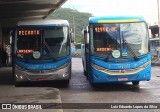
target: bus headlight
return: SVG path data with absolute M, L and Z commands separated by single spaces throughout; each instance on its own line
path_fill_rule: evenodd
M 22 75 L 18 74 L 15 75 L 17 79 L 23 80 L 24 79 Z

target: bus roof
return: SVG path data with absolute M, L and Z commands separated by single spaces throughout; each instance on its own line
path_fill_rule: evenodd
M 27 25 L 32 26 L 69 26 L 69 22 L 66 20 L 60 20 L 46 19 L 40 19 L 42 20 L 38 20 L 26 21 L 19 21 L 17 24 L 17 26 L 29 26 Z
M 136 22 L 142 22 L 143 21 L 144 22 L 145 21 L 143 17 L 137 16 L 108 16 L 104 17 L 90 17 L 89 19 L 89 23 L 121 23 Z

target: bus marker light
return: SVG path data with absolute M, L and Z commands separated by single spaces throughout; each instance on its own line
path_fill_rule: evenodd
M 24 77 L 20 76 L 21 79 L 24 79 L 22 78 Z
M 68 74 L 63 74 L 63 77 L 66 77 L 67 75 Z
M 16 78 L 19 78 L 17 74 L 16 73 Z

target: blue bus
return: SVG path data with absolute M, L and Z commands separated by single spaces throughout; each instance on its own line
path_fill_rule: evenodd
M 26 21 L 18 22 L 15 32 L 13 42 L 13 76 L 15 81 L 15 85 L 19 84 L 20 82 L 37 81 L 60 80 L 64 81 L 64 83 L 68 84 L 71 77 L 71 42 L 73 39 L 70 28 L 69 29 L 69 24 L 67 20 L 37 20 L 33 21 Z
M 151 55 L 149 51 L 149 37 L 147 25 L 145 21 L 142 17 L 132 16 L 109 16 L 107 17 L 90 17 L 89 20 L 89 24 L 85 30 L 84 31 L 84 37 L 85 43 L 82 47 L 82 60 L 84 69 L 84 73 L 92 86 L 94 86 L 98 83 L 115 83 L 132 82 L 133 86 L 138 86 L 140 81 L 149 81 L 151 78 Z

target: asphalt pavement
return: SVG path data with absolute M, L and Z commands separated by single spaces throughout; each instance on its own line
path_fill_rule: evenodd
M 83 70 L 82 62 L 81 58 L 72 58 L 72 77 L 68 86 L 63 85 L 61 82 L 33 82 L 25 83 L 20 87 L 15 87 L 13 84 L 12 78 L 11 67 L 0 68 L 0 103 L 56 103 L 65 103 L 69 105 L 73 105 L 78 108 L 82 108 L 80 109 L 55 109 L 33 110 L 24 110 L 22 111 L 29 112 L 44 112 L 42 111 L 49 112 L 133 112 L 159 112 L 159 110 L 155 109 L 99 109 L 87 109 L 87 107 L 83 108 L 81 104 L 85 104 L 85 102 L 88 106 L 90 103 L 95 103 L 99 104 L 104 103 L 143 103 L 160 103 L 160 69 L 159 65 L 160 61 L 158 60 L 153 63 L 152 61 L 152 77 L 150 81 L 144 81 L 140 82 L 140 84 L 139 88 L 133 88 L 132 84 L 130 83 L 118 84 L 104 84 L 98 85 L 98 88 L 92 88 L 84 75 Z M 21 110 L 0 110 L 0 112 L 21 112 Z
M 54 103 L 61 103 L 61 98 L 60 93 L 58 88 L 54 88 L 53 85 L 53 83 L 49 82 L 42 82 L 34 83 L 36 82 L 29 83 L 25 83 L 20 86 L 22 87 L 15 87 L 13 82 L 11 73 L 12 69 L 11 67 L 6 67 L 4 68 L 0 68 L 0 103 L 7 104 L 24 104 L 22 103 L 29 104 L 38 104 L 49 103 L 47 104 Z M 46 107 L 47 109 L 41 110 L 25 110 L 22 111 L 24 112 L 37 112 L 63 112 L 63 110 L 61 109 L 49 109 L 47 108 L 51 108 L 50 107 Z M 22 110 L 17 110 L 18 109 L 14 110 L 0 110 L 0 112 L 15 112 L 19 111 L 21 112 Z

